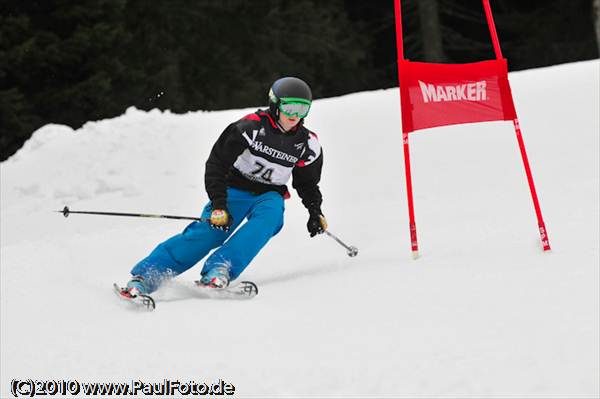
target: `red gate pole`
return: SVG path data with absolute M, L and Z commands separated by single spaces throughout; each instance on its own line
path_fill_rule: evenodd
M 514 110 L 515 119 L 514 117 L 513 122 L 519 147 L 525 170 L 530 190 L 536 214 L 541 241 L 544 251 L 548 251 L 551 249 L 537 194 L 523 139 L 518 118 L 516 115 L 516 110 Z M 502 55 L 489 1 L 490 0 L 482 0 L 495 52 L 497 59 L 503 59 Z M 510 105 L 514 108 L 514 104 L 511 97 Z
M 404 59 L 403 50 L 403 46 L 402 25 L 400 0 L 394 0 L 395 14 L 396 41 L 397 47 L 397 58 L 398 76 L 400 99 L 400 105 L 402 116 L 402 133 L 404 154 L 406 181 L 409 218 L 409 222 L 411 245 L 413 259 L 417 259 L 419 255 L 414 210 L 410 161 L 410 157 L 408 135 L 408 128 L 404 122 L 408 120 L 408 116 L 403 113 L 402 101 L 408 101 L 408 93 L 402 93 L 402 89 L 401 64 Z M 408 110 L 408 107 L 403 108 Z

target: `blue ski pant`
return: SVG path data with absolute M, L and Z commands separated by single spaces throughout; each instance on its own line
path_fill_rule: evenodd
M 212 250 L 218 248 L 206 259 L 201 275 L 219 265 L 229 266 L 231 281 L 237 278 L 272 237 L 283 228 L 284 200 L 278 192 L 269 192 L 262 194 L 256 194 L 231 188 L 227 189 L 227 206 L 230 214 L 233 218 L 233 224 L 228 232 L 212 228 L 208 222 L 194 222 L 188 225 L 183 232 L 172 237 L 160 244 L 131 270 L 131 274 L 142 276 L 149 293 L 155 291 L 164 280 L 175 276 L 191 268 Z M 208 219 L 212 211 L 212 205 L 210 201 L 203 210 L 202 217 Z M 246 219 L 246 223 L 241 224 Z

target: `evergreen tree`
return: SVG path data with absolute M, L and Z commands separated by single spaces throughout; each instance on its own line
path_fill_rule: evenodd
M 124 105 L 115 103 L 112 99 L 114 77 L 122 74 L 123 66 L 111 53 L 121 40 L 120 18 L 126 0 L 81 0 L 75 4 L 67 0 L 46 0 L 37 2 L 8 1 L 0 22 L 0 49 L 2 62 L 0 66 L 0 90 L 2 94 L 1 107 L 3 137 L 0 143 L 0 155 L 3 160 L 14 152 L 35 129 L 46 123 L 62 123 L 77 127 L 86 121 L 120 113 Z
M 129 68 L 137 72 L 131 83 L 131 91 L 135 93 L 132 104 L 144 109 L 156 107 L 181 112 L 198 109 L 216 109 L 265 105 L 269 85 L 274 79 L 286 75 L 298 75 L 310 82 L 316 95 L 335 95 L 354 91 L 363 85 L 369 73 L 369 56 L 365 44 L 368 39 L 350 23 L 344 12 L 342 0 L 336 0 L 325 3 L 307 0 L 283 4 L 275 0 L 252 2 L 241 0 L 226 0 L 219 2 L 204 2 L 180 0 L 152 3 L 142 0 L 128 0 L 124 25 L 130 34 L 122 56 Z
M 18 149 L 34 130 L 47 123 L 62 123 L 78 129 L 85 121 L 117 116 L 130 106 L 146 110 L 154 108 L 178 112 L 266 106 L 269 84 L 277 78 L 288 75 L 299 76 L 311 84 L 315 97 L 335 96 L 356 91 L 397 86 L 394 10 L 393 1 L 361 2 L 350 0 L 297 0 L 290 2 L 275 0 L 77 0 L 3 0 L 0 5 L 0 160 L 4 160 Z M 598 57 L 591 14 L 592 0 L 561 0 L 520 2 L 516 0 L 495 0 L 493 9 L 504 55 L 510 59 L 511 70 Z M 452 62 L 470 62 L 492 58 L 494 54 L 480 0 L 427 0 L 438 8 L 441 31 L 427 25 L 432 19 L 425 16 L 426 2 L 418 0 L 402 0 L 405 58 L 419 62 L 432 58 Z M 429 39 L 422 33 L 433 30 L 439 32 Z

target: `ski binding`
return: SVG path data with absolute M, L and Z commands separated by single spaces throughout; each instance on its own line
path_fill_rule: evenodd
M 154 299 L 150 296 L 145 294 L 139 294 L 135 296 L 131 296 L 128 291 L 124 288 L 119 287 L 115 282 L 113 285 L 114 291 L 117 296 L 123 300 L 132 304 L 138 307 L 146 310 L 151 311 L 155 309 L 155 303 Z
M 238 284 L 226 287 L 227 288 L 215 288 L 204 285 L 199 281 L 195 281 L 196 287 L 200 290 L 202 294 L 206 294 L 207 297 L 214 298 L 244 299 L 250 299 L 258 295 L 258 287 L 254 282 L 248 281 L 242 281 Z

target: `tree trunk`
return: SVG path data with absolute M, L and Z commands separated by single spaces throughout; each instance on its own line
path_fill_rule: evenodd
M 594 0 L 593 7 L 593 16 L 595 27 L 597 44 L 599 57 L 600 57 L 600 0 Z
M 437 0 L 419 0 L 418 5 L 423 43 L 424 57 L 426 62 L 444 62 L 446 58 L 443 47 L 441 28 Z

